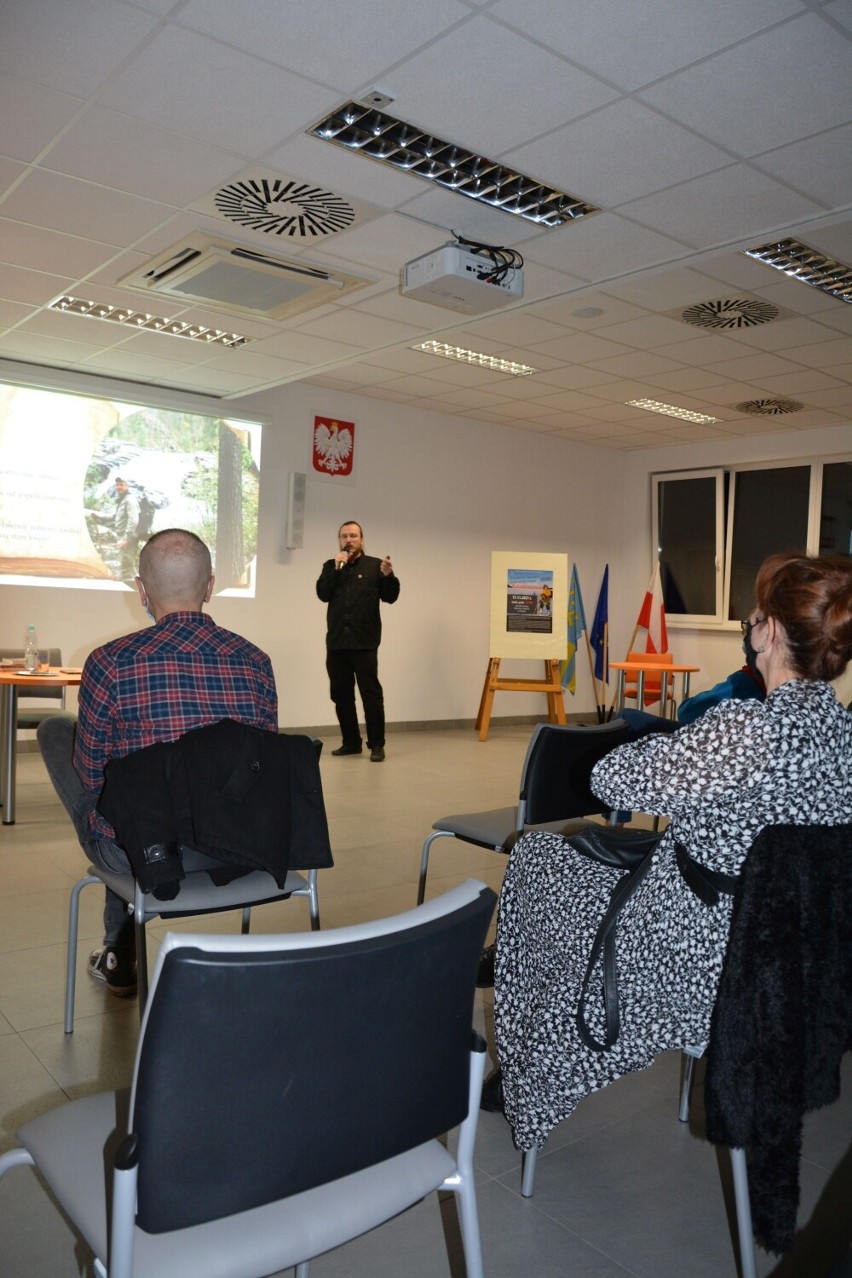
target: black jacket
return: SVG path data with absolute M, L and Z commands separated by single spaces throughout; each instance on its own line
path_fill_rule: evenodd
M 316 585 L 317 594 L 320 600 L 328 604 L 326 645 L 329 650 L 350 649 L 376 649 L 381 639 L 380 603 L 393 604 L 400 594 L 400 582 L 393 573 L 386 576 L 380 572 L 381 559 L 370 556 L 362 555 L 338 570 L 333 559 L 326 561 Z
M 189 732 L 172 743 L 158 743 L 108 763 L 98 810 L 109 820 L 143 890 L 160 889 L 185 877 L 180 856 L 181 845 L 190 847 L 242 872 L 265 869 L 283 887 L 288 870 L 331 866 L 332 859 L 315 742 L 306 736 L 278 734 L 226 719 Z M 167 900 L 168 892 L 157 892 Z
M 834 1101 L 840 1092 L 840 1059 L 852 1044 L 852 826 L 767 826 L 753 843 L 744 863 L 734 905 L 730 934 L 711 1025 L 705 1084 L 707 1134 L 713 1143 L 750 1148 L 749 1185 L 755 1235 L 762 1236 L 768 1250 L 782 1252 L 792 1246 L 799 1195 L 798 1177 L 803 1114 Z

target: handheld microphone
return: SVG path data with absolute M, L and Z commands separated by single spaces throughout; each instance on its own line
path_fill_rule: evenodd
M 347 563 L 351 556 L 352 552 L 350 547 L 341 547 L 341 553 L 345 553 L 347 556 Z M 342 562 L 338 562 L 336 568 L 337 571 L 340 571 L 346 565 Z

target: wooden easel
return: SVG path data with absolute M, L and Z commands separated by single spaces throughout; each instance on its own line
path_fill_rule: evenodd
M 529 691 L 544 692 L 547 697 L 549 722 L 561 724 L 566 723 L 562 686 L 559 672 L 560 660 L 547 658 L 544 662 L 546 678 L 540 680 L 532 679 L 508 679 L 499 677 L 500 657 L 490 657 L 478 714 L 475 725 L 481 741 L 487 740 L 495 691 Z

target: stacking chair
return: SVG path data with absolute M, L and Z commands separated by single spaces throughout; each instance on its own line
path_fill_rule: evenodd
M 17 694 L 18 709 L 16 725 L 18 729 L 36 729 L 44 719 L 65 711 L 66 701 L 66 687 L 49 687 L 41 686 L 30 689 L 19 686 Z M 24 648 L 17 649 L 0 649 L 0 659 L 23 660 Z M 49 666 L 58 667 L 62 665 L 61 648 L 47 648 Z M 26 699 L 36 699 L 40 701 L 46 699 L 59 701 L 59 705 L 55 707 L 35 706 L 24 706 L 20 703 Z
M 64 1030 L 67 1035 L 73 1032 L 79 919 L 79 897 L 85 887 L 97 884 L 107 887 L 125 902 L 134 919 L 139 1008 L 140 1020 L 143 1016 L 148 989 L 146 926 L 151 920 L 211 914 L 239 909 L 242 913 L 241 932 L 249 933 L 252 906 L 299 897 L 308 898 L 312 931 L 320 930 L 317 870 L 333 865 L 318 766 L 323 742 L 313 740 L 316 768 L 313 805 L 315 809 L 316 844 L 306 848 L 304 837 L 299 840 L 301 850 L 281 887 L 271 873 L 257 869 L 225 883 L 214 882 L 209 871 L 223 868 L 220 863 L 190 850 L 184 852 L 186 877 L 179 881 L 174 899 L 164 900 L 143 889 L 132 873 L 111 872 L 90 864 L 86 875 L 75 884 L 70 896 L 67 948 Z
M 646 672 L 644 680 L 644 705 L 638 706 L 638 682 L 626 682 L 624 690 L 624 700 L 636 700 L 638 709 L 643 709 L 647 706 L 661 701 L 662 679 L 656 673 Z M 672 679 L 669 678 L 666 700 L 668 705 L 660 707 L 660 714 L 664 716 L 668 711 L 673 718 L 677 709 Z M 673 655 L 670 651 L 655 655 L 653 659 L 660 664 L 673 665 Z M 629 651 L 627 657 L 628 662 L 634 661 L 638 662 L 649 659 L 647 652 Z
M 522 770 L 518 802 L 516 806 L 443 817 L 433 823 L 433 833 L 427 836 L 422 848 L 417 901 L 423 903 L 431 845 L 438 838 L 449 837 L 508 854 L 520 836 L 533 827 L 567 835 L 589 823 L 577 819 L 592 815 L 610 815 L 610 809 L 590 792 L 590 774 L 596 762 L 612 749 L 630 739 L 630 729 L 621 719 L 604 724 L 587 726 L 538 724 L 530 740 Z
M 456 1194 L 468 1278 L 483 1278 L 473 1158 L 486 1044 L 471 1028 L 477 961 L 496 898 L 482 883 L 470 881 L 426 905 L 392 918 L 320 933 L 239 936 L 167 935 L 159 952 L 140 1038 L 129 1100 L 112 1092 L 78 1099 L 29 1121 L 16 1133 L 20 1145 L 0 1158 L 0 1175 L 17 1165 L 34 1165 L 96 1258 L 95 1273 L 112 1278 L 257 1278 L 295 1266 L 297 1278 L 309 1278 L 309 1260 L 383 1223 L 437 1189 Z M 440 1138 L 459 1127 L 455 1156 Z

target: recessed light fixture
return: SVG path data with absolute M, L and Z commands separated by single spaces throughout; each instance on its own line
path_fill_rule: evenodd
M 133 329 L 152 331 L 236 349 L 255 340 L 236 333 L 212 329 L 197 323 L 170 319 L 128 309 L 67 296 L 60 296 L 49 304 L 49 308 L 60 312 L 117 323 Z
M 645 398 L 626 402 L 628 406 L 635 407 L 648 411 L 688 421 L 695 424 L 714 424 L 718 419 L 714 417 L 664 403 Z
M 786 239 L 741 252 L 746 255 L 784 273 L 792 278 L 816 288 L 847 303 L 852 303 L 852 267 L 838 261 L 793 239 Z
M 348 101 L 307 131 L 308 135 L 328 141 L 392 167 L 412 174 L 516 216 L 547 227 L 559 226 L 577 218 L 600 211 L 596 207 L 453 143 L 443 140 L 383 112 L 355 102 Z
M 410 347 L 411 349 L 462 362 L 513 376 L 528 376 L 538 371 L 536 368 L 498 357 L 450 345 L 434 340 L 430 340 Z

